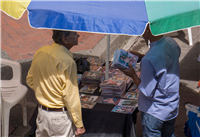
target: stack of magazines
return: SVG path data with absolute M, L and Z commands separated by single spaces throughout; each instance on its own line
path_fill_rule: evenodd
M 80 93 L 86 93 L 93 94 L 98 88 L 99 87 L 88 85 L 83 86 L 80 90 L 79 89 Z
M 130 64 L 134 67 L 132 68 L 135 68 L 138 58 L 139 57 L 135 55 L 130 53 L 131 52 L 128 52 L 122 49 L 117 49 L 115 52 L 114 56 L 114 60 L 113 61 L 112 66 L 123 69 L 127 69 L 129 68 L 128 64 Z
M 90 65 L 90 71 L 104 72 L 105 70 L 105 66 L 95 65 Z
M 104 81 L 105 77 L 104 73 L 102 73 L 91 71 L 85 71 L 82 76 L 82 84 L 87 85 L 92 85 L 99 86 L 100 83 Z
M 82 74 L 77 74 L 77 77 L 78 85 L 80 85 L 82 77 Z
M 110 80 L 104 80 L 100 85 L 100 86 L 102 93 L 101 95 L 104 96 L 118 97 L 120 98 L 124 95 L 126 87 L 125 81 L 123 80 L 114 80 L 108 79 Z
M 92 109 L 95 105 L 98 100 L 99 96 L 89 95 L 85 94 L 81 94 L 80 97 L 81 103 L 81 107 L 84 108 Z
M 97 57 L 88 57 L 86 60 L 91 64 L 89 65 L 94 65 L 103 66 L 105 63 L 105 61 L 100 59 Z
M 129 77 L 124 74 L 123 72 L 116 68 L 112 67 L 110 67 L 109 70 L 109 79 L 114 80 L 124 80 L 126 84 L 126 89 L 128 89 L 131 85 L 133 82 L 132 78 Z

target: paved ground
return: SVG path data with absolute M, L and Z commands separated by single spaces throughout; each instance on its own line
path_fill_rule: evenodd
M 3 13 L 1 15 L 1 57 L 15 60 L 21 62 L 23 74 L 23 84 L 25 84 L 25 78 L 33 56 L 35 51 L 40 47 L 52 43 L 51 37 L 52 33 L 50 30 L 40 30 L 34 29 L 29 26 L 26 18 L 27 14 L 25 13 L 21 19 L 16 21 Z M 200 106 L 200 100 L 198 94 L 197 83 L 200 77 L 200 62 L 197 62 L 196 60 L 200 52 L 200 27 L 192 28 L 193 38 L 193 46 L 188 46 L 188 40 L 187 31 L 180 31 L 176 33 L 173 37 L 178 43 L 181 47 L 180 68 L 181 79 L 180 84 L 180 94 L 181 98 L 180 103 L 180 112 L 177 118 L 175 127 L 175 131 L 176 137 L 184 137 L 183 132 L 183 126 L 187 119 L 185 112 L 184 105 L 186 102 L 190 102 L 195 105 Z M 102 34 L 84 33 L 80 33 L 79 46 L 71 50 L 72 52 L 83 50 L 91 49 L 102 39 L 104 35 Z M 21 109 L 20 103 L 11 109 L 10 118 L 10 123 L 14 129 L 18 127 L 22 122 Z M 29 119 L 34 109 L 37 102 L 34 96 L 33 91 L 29 89 L 27 96 L 28 113 Z M 138 113 L 138 120 L 137 131 L 138 137 L 142 137 L 142 131 L 140 121 L 140 113 Z M 139 52 L 142 48 L 138 48 Z M 0 75 L 4 77 L 4 73 Z
M 7 58 L 9 58 L 13 60 L 24 60 L 33 58 L 33 56 L 36 50 L 43 46 L 48 45 L 53 43 L 52 36 L 52 31 L 50 30 L 30 28 L 27 18 L 27 12 L 25 12 L 23 16 L 18 20 L 16 20 L 8 16 L 2 12 L 1 13 L 1 50 L 2 50 L 6 53 L 5 56 L 7 55 Z M 79 32 L 80 37 L 78 46 L 73 47 L 70 51 L 75 52 L 75 51 L 79 51 L 91 49 L 103 38 L 104 34 L 87 33 Z

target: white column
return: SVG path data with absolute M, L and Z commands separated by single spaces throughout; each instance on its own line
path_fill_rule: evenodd
M 188 30 L 189 43 L 190 46 L 194 45 L 193 44 L 192 37 L 192 33 L 191 28 L 186 29 Z
M 110 36 L 108 33 L 107 38 L 107 50 L 106 63 L 106 68 L 105 79 L 108 80 L 109 78 L 108 72 L 109 70 L 109 55 L 110 41 Z

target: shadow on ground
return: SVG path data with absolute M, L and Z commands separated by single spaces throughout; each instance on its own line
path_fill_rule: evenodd
M 200 53 L 200 42 L 196 42 L 198 43 L 195 43 L 191 49 L 185 56 L 180 63 L 180 79 L 196 81 L 199 81 L 200 75 L 200 62 L 197 61 L 197 59 Z

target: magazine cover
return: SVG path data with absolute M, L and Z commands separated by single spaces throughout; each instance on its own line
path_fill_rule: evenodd
M 135 68 L 138 58 L 139 57 L 133 54 L 131 54 L 131 53 L 121 49 L 117 49 L 114 55 L 113 66 L 119 68 L 129 68 L 128 64 L 130 64 L 134 67 L 132 68 Z
M 132 114 L 135 109 L 135 107 L 131 107 L 123 106 L 116 105 L 112 110 L 111 112 L 123 113 L 128 114 Z
M 96 102 L 97 101 L 99 96 L 89 95 L 85 94 L 81 94 L 80 99 L 82 102 Z
M 92 94 L 96 91 L 97 87 L 96 86 L 92 86 L 86 85 L 80 89 L 80 92 L 83 93 L 88 93 Z
M 100 80 L 103 76 L 104 78 L 104 73 L 102 73 L 91 71 L 85 71 L 82 76 L 82 79 L 89 79 Z
M 140 94 L 132 92 L 127 92 L 124 96 L 123 98 L 126 99 L 136 99 L 137 100 L 138 99 L 138 95 Z
M 109 87 L 107 86 L 114 87 L 119 87 L 123 85 L 124 83 L 125 85 L 125 81 L 123 80 L 114 80 L 108 79 L 110 80 L 105 80 L 99 85 L 103 87 L 104 86 Z
M 119 103 L 116 105 L 125 106 L 137 107 L 137 100 L 121 99 L 120 99 Z
M 128 90 L 128 92 L 135 92 L 135 91 L 137 88 L 136 84 L 133 84 Z
M 90 71 L 104 72 L 105 70 L 105 66 L 94 65 L 90 65 Z
M 97 103 L 93 102 L 81 102 L 81 107 L 83 108 L 92 109 L 95 105 Z
M 98 101 L 98 103 L 112 104 L 116 105 L 119 100 L 119 98 L 115 98 L 103 96 L 101 96 Z

